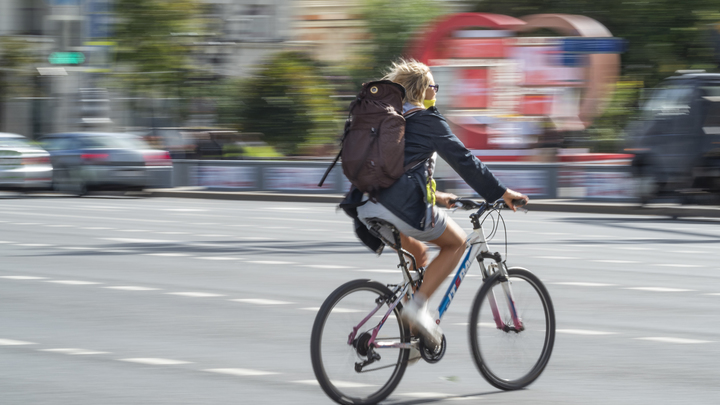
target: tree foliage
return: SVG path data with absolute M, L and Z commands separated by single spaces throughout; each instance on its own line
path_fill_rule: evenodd
M 35 65 L 38 61 L 27 41 L 21 39 L 8 37 L 0 37 L 0 129 L 3 125 L 3 108 L 2 104 L 12 97 L 32 95 L 33 88 L 31 79 L 38 74 Z
M 390 62 L 402 56 L 407 56 L 408 47 L 413 36 L 418 34 L 425 26 L 443 13 L 444 8 L 435 1 L 425 0 L 368 0 L 363 2 L 360 15 L 364 21 L 370 37 L 369 45 L 359 52 L 351 70 L 351 74 L 358 85 L 370 79 L 382 77 Z
M 117 61 L 119 65 L 129 66 L 134 74 L 123 76 L 125 84 L 135 92 L 150 89 L 167 93 L 177 88 L 183 82 L 188 64 L 188 57 L 191 51 L 186 34 L 193 31 L 196 14 L 201 10 L 197 0 L 116 0 L 114 7 L 118 22 L 114 27 L 114 39 L 117 43 Z
M 303 53 L 289 51 L 276 54 L 262 66 L 254 77 L 226 87 L 230 93 L 219 106 L 221 121 L 227 124 L 236 124 L 243 132 L 261 133 L 266 142 L 286 154 L 298 153 L 303 145 L 320 145 L 334 143 L 340 128 L 338 121 L 338 106 L 332 97 L 333 89 L 331 85 L 324 77 L 322 67 Z

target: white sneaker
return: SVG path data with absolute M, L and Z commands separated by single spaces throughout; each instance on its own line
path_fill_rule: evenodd
M 435 319 L 431 315 L 427 308 L 427 302 L 421 306 L 417 304 L 413 299 L 404 304 L 401 314 L 402 319 L 406 321 L 425 339 L 425 343 L 429 345 L 431 350 L 435 349 L 441 345 L 443 333 L 440 327 L 435 323 Z

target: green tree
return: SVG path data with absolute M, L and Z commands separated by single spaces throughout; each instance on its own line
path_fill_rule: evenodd
M 186 34 L 193 31 L 201 8 L 197 0 L 117 0 L 114 6 L 117 22 L 114 28 L 114 39 L 117 44 L 117 63 L 121 66 L 128 66 L 134 74 L 122 75 L 123 85 L 131 89 L 134 93 L 152 91 L 172 95 L 184 81 L 189 64 L 188 57 L 191 51 Z
M 13 97 L 24 95 L 29 95 L 33 92 L 32 77 L 38 75 L 35 66 L 37 60 L 27 42 L 16 38 L 4 37 L 0 37 L 0 128 L 4 127 L 3 104 Z
M 382 77 L 390 62 L 402 56 L 407 56 L 408 48 L 412 38 L 424 29 L 426 25 L 447 11 L 437 1 L 425 0 L 366 0 L 363 4 L 360 14 L 365 24 L 370 37 L 369 45 L 361 50 L 353 61 L 350 70 L 351 75 L 357 85 L 370 79 Z
M 263 133 L 263 139 L 283 153 L 290 154 L 305 152 L 302 148 L 334 143 L 340 130 L 337 104 L 331 97 L 334 87 L 324 78 L 322 66 L 304 54 L 290 51 L 276 54 L 262 66 L 254 77 L 226 86 L 226 97 L 220 97 L 219 107 L 221 122 L 237 126 L 244 132 Z

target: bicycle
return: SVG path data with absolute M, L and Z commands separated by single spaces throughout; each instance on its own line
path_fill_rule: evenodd
M 341 404 L 374 404 L 388 397 L 400 382 L 408 364 L 410 352 L 417 350 L 425 361 L 436 364 L 443 357 L 448 343 L 443 335 L 441 347 L 429 350 L 420 338 L 412 335 L 411 329 L 400 317 L 403 298 L 409 299 L 422 282 L 424 269 L 418 269 L 413 256 L 401 247 L 399 233 L 395 227 L 381 219 L 370 219 L 371 232 L 397 251 L 404 280 L 401 284 L 386 284 L 366 279 L 351 281 L 339 287 L 329 295 L 317 313 L 311 336 L 311 357 L 314 373 L 321 387 L 330 398 Z M 491 253 L 481 224 L 495 211 L 499 215 L 489 239 L 494 236 L 502 219 L 500 210 L 508 206 L 501 200 L 492 204 L 465 199 L 458 199 L 453 201 L 458 208 L 477 211 L 470 216 L 474 231 L 467 237 L 467 247 L 448 289 L 439 305 L 436 322 L 440 323 L 474 259 L 478 261 L 482 273 L 483 283 L 474 300 L 470 315 L 469 334 L 474 362 L 482 375 L 492 385 L 503 390 L 516 390 L 526 387 L 538 378 L 547 364 L 552 353 L 556 326 L 553 305 L 548 292 L 538 277 L 526 269 L 517 267 L 508 268 L 499 252 Z M 390 241 L 380 231 L 384 226 L 391 230 L 394 241 Z M 498 297 L 505 297 L 505 309 L 498 304 Z M 413 264 L 411 272 L 406 257 Z M 385 313 L 377 314 L 385 306 Z

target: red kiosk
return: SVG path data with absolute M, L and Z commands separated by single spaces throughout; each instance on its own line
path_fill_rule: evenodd
M 531 160 L 532 148 L 547 132 L 560 133 L 586 129 L 601 112 L 611 93 L 619 71 L 619 56 L 624 44 L 597 21 L 584 16 L 557 14 L 540 14 L 520 18 L 486 13 L 463 13 L 449 16 L 432 27 L 413 44 L 411 56 L 431 67 L 436 80 L 443 88 L 438 94 L 437 104 L 465 145 L 486 161 Z M 527 36 L 540 28 L 555 31 L 560 36 L 546 37 Z

